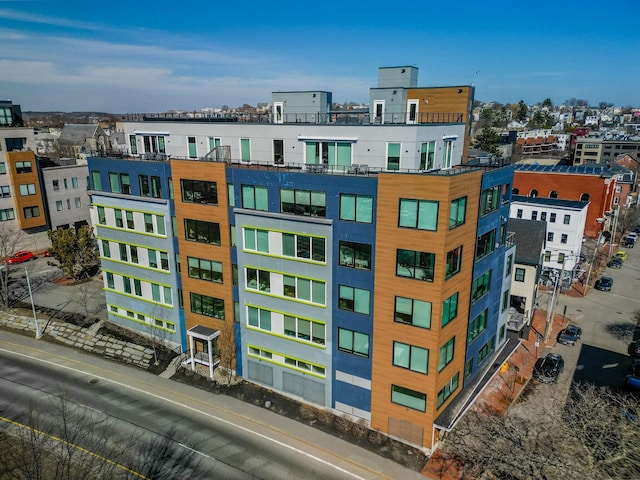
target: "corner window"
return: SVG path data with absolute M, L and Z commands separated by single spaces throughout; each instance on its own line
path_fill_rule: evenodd
M 462 197 L 451 202 L 450 211 L 449 229 L 452 229 L 465 223 L 466 209 L 467 197 Z
M 438 392 L 437 397 L 436 407 L 440 408 L 445 402 L 457 389 L 459 385 L 459 372 L 457 372 L 445 386 Z
M 459 247 L 447 253 L 445 268 L 445 278 L 449 278 L 454 275 L 460 272 L 461 268 L 462 252 L 462 246 Z
M 443 302 L 442 323 L 443 328 L 446 325 L 457 316 L 458 306 L 458 292 L 457 292 Z
M 493 252 L 495 247 L 495 237 L 496 231 L 494 229 L 480 236 L 477 240 L 476 251 L 476 261 L 480 260 Z
M 455 337 L 453 337 L 442 346 L 439 351 L 439 371 L 441 371 L 450 363 L 451 363 L 454 357 Z
M 428 370 L 429 350 L 424 348 L 419 347 L 399 342 L 393 341 L 393 365 L 420 373 L 427 374 Z
M 399 227 L 413 228 L 432 231 L 437 231 L 438 213 L 438 202 L 434 201 L 405 199 L 400 199 L 399 214 Z
M 426 394 L 403 387 L 395 385 L 391 385 L 391 402 L 422 412 L 426 411 L 426 406 L 427 398 Z
M 480 334 L 486 330 L 487 326 L 488 313 L 488 309 L 486 309 L 470 322 L 468 330 L 468 336 L 467 343 L 469 344 L 475 340 Z
M 397 249 L 396 274 L 398 276 L 412 278 L 425 281 L 433 281 L 434 277 L 435 254 L 402 249 Z
M 498 209 L 499 204 L 500 192 L 500 186 L 494 186 L 487 189 L 482 190 L 480 198 L 480 210 L 479 212 L 480 216 L 485 215 Z

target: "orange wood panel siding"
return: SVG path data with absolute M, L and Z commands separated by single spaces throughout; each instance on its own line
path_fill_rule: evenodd
M 465 132 L 463 156 L 463 162 L 467 161 L 470 142 L 470 116 L 473 106 L 473 87 L 467 86 L 454 86 L 449 87 L 412 88 L 407 90 L 407 100 L 419 100 L 418 105 L 418 114 L 425 113 L 462 113 L 464 118 L 462 120 L 465 124 Z
M 14 202 L 19 228 L 24 229 L 45 226 L 46 222 L 42 193 L 39 182 L 37 168 L 37 162 L 33 152 L 7 152 L 7 159 L 10 164 L 10 172 L 12 184 Z M 30 161 L 32 166 L 32 171 L 28 173 L 17 173 L 15 164 L 22 161 Z M 20 184 L 35 184 L 35 195 L 20 196 Z M 33 207 L 38 206 L 39 213 L 38 217 L 25 218 L 24 207 Z
M 178 241 L 180 255 L 185 321 L 187 329 L 197 325 L 201 325 L 216 329 L 223 329 L 223 322 L 234 322 L 234 309 L 232 293 L 232 275 L 230 233 L 228 214 L 227 186 L 225 174 L 225 164 L 217 162 L 208 162 L 184 160 L 171 160 L 171 165 L 175 204 Z M 181 186 L 181 179 L 213 181 L 217 183 L 218 205 L 199 204 L 182 201 Z M 200 243 L 186 240 L 184 219 L 192 219 L 218 223 L 220 228 L 221 246 Z M 190 278 L 188 274 L 188 256 L 221 262 L 223 271 L 223 284 Z M 191 312 L 190 292 L 206 295 L 224 300 L 225 312 L 225 321 Z
M 405 420 L 424 428 L 424 445 L 430 447 L 433 421 L 462 388 L 469 306 L 472 277 L 481 176 L 480 170 L 456 175 L 425 175 L 379 174 L 376 238 L 376 274 L 374 296 L 374 305 L 372 395 L 372 427 L 387 432 L 389 417 Z M 437 232 L 398 227 L 400 198 L 439 200 Z M 396 251 L 399 248 L 436 253 L 434 281 L 430 282 L 396 276 Z M 405 325 L 394 321 L 395 296 L 432 302 L 431 330 Z M 428 375 L 393 366 L 393 340 L 429 349 Z M 427 412 L 419 412 L 391 402 L 391 387 L 392 383 L 427 394 Z M 449 231 L 450 201 L 467 195 L 466 219 L 464 224 Z M 463 258 L 460 272 L 448 279 L 444 280 L 446 253 L 463 245 Z M 458 370 L 460 374 L 460 385 L 454 395 L 436 412 L 436 395 Z M 441 324 L 443 301 L 459 291 L 458 316 L 443 328 Z M 439 348 L 454 336 L 456 337 L 453 361 L 438 373 Z

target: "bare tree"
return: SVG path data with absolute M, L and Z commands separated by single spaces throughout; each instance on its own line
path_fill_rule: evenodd
M 2 224 L 0 227 L 0 303 L 3 308 L 9 308 L 9 291 L 10 275 L 12 268 L 12 266 L 5 263 L 4 260 L 14 253 L 19 243 L 24 235 L 22 231 Z
M 236 350 L 235 339 L 235 321 L 225 321 L 221 330 L 220 335 L 217 339 L 217 345 L 220 358 L 220 365 L 218 369 L 221 373 L 228 386 L 230 383 L 235 371 Z
M 464 478 L 502 478 L 514 480 L 527 479 L 640 478 L 640 430 L 638 426 L 639 403 L 635 397 L 591 385 L 574 385 L 568 400 L 563 401 L 546 398 L 535 408 L 527 407 L 526 411 L 516 412 L 510 411 L 505 415 L 492 411 L 479 411 L 469 412 L 443 442 L 445 451 L 463 464 L 465 469 Z

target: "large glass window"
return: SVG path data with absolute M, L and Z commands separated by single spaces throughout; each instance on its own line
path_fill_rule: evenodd
M 265 253 L 269 253 L 269 233 L 267 230 L 263 230 L 254 228 L 250 228 L 244 227 L 244 249 L 248 250 L 261 252 Z
M 340 219 L 342 220 L 366 223 L 372 223 L 373 211 L 373 196 L 348 194 L 340 194 Z
M 37 206 L 31 206 L 29 207 L 24 207 L 23 210 L 24 217 L 27 218 L 39 217 L 40 215 L 39 207 Z
M 400 323 L 429 329 L 431 326 L 431 320 L 432 306 L 430 302 L 402 297 L 395 297 L 395 304 L 394 321 Z
M 92 171 L 91 173 L 92 179 L 93 189 L 98 191 L 102 190 L 102 185 L 100 172 L 98 171 Z
M 423 252 L 419 252 L 410 250 L 397 249 L 397 261 L 396 274 L 399 276 L 413 278 L 425 281 L 433 281 L 434 277 L 435 254 Z
M 525 269 L 516 267 L 515 271 L 514 280 L 520 282 L 524 282 L 525 278 Z
M 267 187 L 262 187 L 250 185 L 241 185 L 242 197 L 242 204 L 243 208 L 264 211 L 268 211 L 268 191 Z
M 488 313 L 488 309 L 486 309 L 470 322 L 468 330 L 468 344 L 474 341 L 480 334 L 486 330 L 487 324 Z
M 338 344 L 338 350 L 360 356 L 369 358 L 369 335 L 364 333 L 354 331 L 342 328 L 338 328 L 338 335 L 339 339 Z
M 314 237 L 303 235 L 288 233 L 282 233 L 282 254 L 285 256 L 312 260 L 319 262 L 325 262 L 326 258 L 325 247 L 325 239 L 321 237 Z
M 434 165 L 435 146 L 436 142 L 432 141 L 430 142 L 426 142 L 421 144 L 420 158 L 420 170 L 426 170 L 433 169 Z
M 437 230 L 438 214 L 438 202 L 434 201 L 405 199 L 401 199 L 399 210 L 399 227 L 414 228 L 433 231 Z
M 395 385 L 391 385 L 391 401 L 394 403 L 423 412 L 426 410 L 426 406 L 427 398 L 426 394 L 403 387 Z
M 459 247 L 447 253 L 445 269 L 445 278 L 448 278 L 461 271 L 462 251 L 462 246 Z
M 248 325 L 262 330 L 271 331 L 272 329 L 272 324 L 271 311 L 251 306 L 247 306 L 247 321 Z
M 31 161 L 19 161 L 15 163 L 16 173 L 20 174 L 23 173 L 31 173 L 32 171 L 32 165 Z
M 451 202 L 449 228 L 452 229 L 465 223 L 467 197 L 461 197 Z
M 130 178 L 128 174 L 122 173 L 121 172 L 120 177 L 121 190 L 123 194 L 131 194 L 131 189 Z
M 224 311 L 224 300 L 204 295 L 191 292 L 190 295 L 191 311 L 195 313 L 224 320 L 225 316 Z
M 106 218 L 105 211 L 104 207 L 100 206 L 96 207 L 98 218 L 98 223 L 102 225 L 106 225 Z
M 113 172 L 109 172 L 109 177 L 110 191 L 113 193 L 121 193 L 119 176 L 118 174 Z
M 347 142 L 305 142 L 305 160 L 306 164 L 322 164 L 326 165 L 347 167 L 351 165 L 352 155 L 351 151 L 352 149 L 351 143 Z
M 271 274 L 269 271 L 252 268 L 246 268 L 246 288 L 251 289 L 258 290 L 264 292 L 271 292 Z
M 459 372 L 457 372 L 445 386 L 438 392 L 437 397 L 437 408 L 440 408 L 444 403 L 457 389 L 459 385 Z
M 491 270 L 489 270 L 473 281 L 472 285 L 471 294 L 471 302 L 474 303 L 487 293 L 488 293 L 490 289 L 491 277 Z
M 325 292 L 326 286 L 324 282 L 291 276 L 287 275 L 283 275 L 283 295 L 289 297 L 324 305 L 326 301 L 325 296 Z
M 181 189 L 183 202 L 218 205 L 217 186 L 216 182 L 213 182 L 197 180 L 181 179 Z
M 485 358 L 486 358 L 493 352 L 495 344 L 495 336 L 494 336 L 478 351 L 478 364 L 482 363 Z
M 387 143 L 387 170 L 399 170 L 400 166 L 401 143 Z
M 241 160 L 247 162 L 251 161 L 251 156 L 250 139 L 246 138 L 241 138 L 240 141 L 241 156 Z
M 455 337 L 453 337 L 440 348 L 439 357 L 439 371 L 441 371 L 452 361 L 454 357 Z
M 188 154 L 190 158 L 197 158 L 197 150 L 196 137 L 190 137 L 192 136 L 188 137 L 187 136 L 188 150 Z
M 35 184 L 31 183 L 32 184 L 23 184 L 19 185 L 20 196 L 24 196 L 35 195 L 36 193 Z
M 185 228 L 186 240 L 195 242 L 219 245 L 221 245 L 220 228 L 218 223 L 208 222 L 197 220 L 185 219 Z
M 287 213 L 291 214 L 309 216 L 326 217 L 326 192 L 303 190 L 284 189 L 280 189 L 281 203 L 281 209 L 282 213 Z
M 428 373 L 428 368 L 429 350 L 424 348 L 419 347 L 399 342 L 393 341 L 393 365 L 426 374 Z
M 492 253 L 495 247 L 495 239 L 496 231 L 497 230 L 493 229 L 477 238 L 476 253 L 476 261 L 477 261 Z
M 343 285 L 339 285 L 339 308 L 345 310 L 368 315 L 370 311 L 370 291 L 368 290 L 351 287 Z
M 480 198 L 480 210 L 479 212 L 480 216 L 485 215 L 493 211 L 497 210 L 499 204 L 500 190 L 500 186 L 494 186 L 487 189 L 482 190 Z
M 284 315 L 284 334 L 291 337 L 294 337 L 320 345 L 325 345 L 326 327 L 324 323 L 319 322 L 303 318 L 300 318 L 288 315 Z
M 353 242 L 339 241 L 339 249 L 340 265 L 348 267 L 369 270 L 371 269 L 371 245 Z
M 274 164 L 284 164 L 284 140 L 280 139 L 273 139 L 273 151 L 274 159 L 273 157 Z
M 446 325 L 457 316 L 458 308 L 458 292 L 457 292 L 443 302 L 442 323 L 443 328 Z
M 223 263 L 210 260 L 192 257 L 188 257 L 188 271 L 189 277 L 214 282 L 223 283 L 222 264 Z

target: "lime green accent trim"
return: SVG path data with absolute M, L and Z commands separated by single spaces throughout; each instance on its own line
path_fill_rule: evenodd
M 160 212 L 142 210 L 138 209 L 134 209 L 127 207 L 121 207 L 117 206 L 98 203 L 92 203 L 92 206 L 98 207 L 109 208 L 115 210 L 123 210 L 135 212 L 139 213 L 143 213 L 155 215 L 164 217 L 167 212 L 158 213 Z M 153 198 L 152 196 L 147 198 Z
M 274 313 L 278 313 L 289 316 L 294 317 L 305 320 L 321 324 L 326 326 L 328 324 L 324 321 L 318 320 L 306 317 L 301 316 L 283 311 L 266 308 L 265 307 L 249 303 L 244 306 L 248 307 L 259 308 L 257 309 L 269 311 Z M 289 298 L 291 297 L 286 297 Z
M 174 286 L 173 285 L 165 284 L 161 283 L 151 282 L 147 279 L 130 275 L 126 275 L 121 272 L 109 270 L 110 269 L 104 269 L 103 272 L 108 272 L 123 277 L 127 276 L 126 277 L 135 279 L 143 281 L 150 284 L 154 284 L 170 288 L 174 288 Z M 131 264 L 126 263 L 130 266 Z M 137 264 L 133 264 L 131 265 L 135 265 Z
M 106 291 L 117 294 L 137 300 L 156 305 L 163 307 L 176 307 L 170 304 L 165 304 L 148 299 L 144 297 L 140 297 L 135 295 L 109 288 L 110 287 L 103 287 L 103 290 Z
M 245 287 L 245 291 L 251 292 L 275 298 L 287 300 L 299 303 L 316 307 L 321 308 L 327 308 L 326 304 L 313 303 L 313 302 L 305 300 L 295 298 L 282 295 L 282 296 L 271 293 Z
M 156 269 L 138 264 L 129 262 L 124 262 L 124 261 L 108 257 L 100 256 L 99 258 L 102 260 L 110 261 L 115 263 L 132 266 L 146 270 L 166 274 L 172 273 L 168 270 Z M 117 273 L 111 271 L 109 273 Z M 171 285 L 165 285 L 169 287 Z M 163 285 L 162 283 L 158 285 Z M 106 271 L 108 270 L 103 270 Z M 135 277 L 130 277 L 133 278 Z
M 283 334 L 280 333 L 262 329 L 247 324 L 246 327 L 247 329 L 271 335 L 275 337 L 281 338 L 309 346 L 324 350 L 326 350 L 326 344 L 320 344 Z
M 168 321 L 164 319 L 155 317 L 138 311 L 129 309 L 122 306 L 117 305 L 113 304 L 107 304 L 107 313 L 116 316 L 126 319 L 139 324 L 151 327 L 168 332 L 169 333 L 176 334 L 175 326 L 175 322 Z M 159 320 L 163 322 L 174 326 L 173 330 L 162 327 L 142 321 L 136 318 L 129 317 L 129 316 L 114 312 L 110 310 L 111 305 L 112 306 L 119 308 L 130 311 L 137 314 L 145 315 L 145 317 L 150 318 L 154 320 Z
M 150 233 L 131 229 L 123 228 L 112 226 L 101 224 L 96 224 L 96 227 L 112 230 L 133 233 L 138 235 L 142 235 L 149 236 L 157 238 L 168 238 L 166 234 L 162 235 L 154 233 Z M 101 236 L 96 238 L 102 238 Z
M 325 279 L 310 277 L 299 275 L 294 275 L 289 272 L 277 271 L 251 265 L 244 265 L 245 270 L 248 268 L 252 268 L 257 270 L 266 271 L 273 273 L 285 275 L 315 281 L 321 282 L 327 285 L 327 280 Z
M 265 361 L 283 367 L 319 378 L 326 379 L 326 367 L 322 365 L 311 362 L 304 359 L 299 358 L 287 355 L 254 345 L 247 344 L 247 356 L 253 358 Z M 282 363 L 277 361 L 256 355 L 249 352 L 249 348 L 253 348 L 270 353 L 273 355 L 277 355 L 293 359 L 297 361 L 301 361 L 317 367 L 325 369 L 325 375 L 320 374 L 307 370 L 302 369 L 288 365 L 283 362 Z
M 328 237 L 325 235 L 308 234 L 308 233 L 301 231 L 293 231 L 278 229 L 270 229 L 272 228 L 267 229 L 262 226 L 257 226 L 241 224 L 241 229 L 248 228 L 272 232 L 286 233 L 305 236 L 317 238 L 322 238 L 326 240 Z

